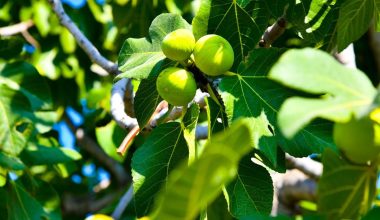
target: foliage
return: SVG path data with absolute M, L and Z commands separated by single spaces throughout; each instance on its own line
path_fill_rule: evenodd
M 350 118 L 369 114 L 379 106 L 379 93 L 373 84 L 361 70 L 343 67 L 330 54 L 344 49 L 363 35 L 371 25 L 380 27 L 379 0 L 186 0 L 130 1 L 126 0 L 88 1 L 79 8 L 74 8 L 71 1 L 63 6 L 73 21 L 102 54 L 112 60 L 116 60 L 121 73 L 115 77 L 105 75 L 78 46 L 70 32 L 62 26 L 47 1 L 33 0 L 12 1 L 0 1 L 0 26 L 32 21 L 32 25 L 24 35 L 0 37 L 0 199 L 0 219 L 83 219 L 86 215 L 96 213 L 111 214 L 128 184 L 118 177 L 117 171 L 132 176 L 133 201 L 123 214 L 122 219 L 147 216 L 151 219 L 286 219 L 288 217 L 269 217 L 272 207 L 274 191 L 271 174 L 286 171 L 285 153 L 298 157 L 320 155 L 325 169 L 319 183 L 316 218 L 376 219 L 380 214 L 375 204 L 378 161 L 362 165 L 353 164 L 342 155 L 332 139 L 332 127 L 334 122 L 347 122 Z M 197 40 L 207 34 L 217 34 L 226 39 L 232 46 L 235 56 L 234 62 L 228 74 L 215 77 L 204 75 L 196 66 L 167 59 L 161 49 L 161 42 L 167 34 L 178 29 L 191 30 Z M 156 80 L 161 70 L 171 66 L 182 66 L 193 73 L 199 89 L 210 94 L 203 105 L 193 102 L 182 108 L 182 114 L 167 123 L 168 114 L 161 114 L 156 127 L 149 124 L 156 108 L 162 100 L 156 89 Z M 114 152 L 128 132 L 119 128 L 111 116 L 110 95 L 115 81 L 130 77 L 135 90 L 134 111 L 140 130 L 126 156 L 122 157 Z M 279 18 L 286 19 L 286 26 L 270 48 L 259 48 L 259 42 L 269 26 L 273 25 Z M 207 140 L 196 140 L 197 128 L 208 125 Z M 102 202 L 110 197 L 109 202 L 94 209 L 88 209 L 92 203 Z M 92 145 L 103 157 L 97 156 L 88 144 Z

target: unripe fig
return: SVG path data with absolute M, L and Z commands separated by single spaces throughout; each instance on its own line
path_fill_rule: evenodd
M 158 76 L 156 84 L 157 90 L 160 96 L 170 104 L 177 106 L 185 106 L 194 98 L 197 88 L 195 80 L 192 74 L 187 70 L 175 67 L 170 67 L 163 70 Z
M 364 164 L 377 158 L 380 152 L 380 125 L 369 118 L 365 117 L 358 119 L 353 118 L 349 122 L 345 123 L 335 123 L 333 131 L 333 137 L 336 144 L 347 158 L 348 159 L 353 162 L 361 164 Z
M 209 35 L 206 35 L 202 37 L 196 42 L 193 54 L 194 56 L 194 60 L 195 64 L 204 74 L 212 76 L 217 76 L 222 74 L 228 71 L 232 67 L 234 60 L 234 53 L 232 48 L 229 42 L 225 39 L 218 35 L 213 34 Z
M 165 36 L 162 42 L 161 47 L 162 50 L 166 57 L 167 57 L 172 60 L 179 61 L 183 61 L 189 58 L 192 53 L 193 50 L 195 45 L 195 39 L 191 31 L 186 29 L 178 29 L 174 31 Z

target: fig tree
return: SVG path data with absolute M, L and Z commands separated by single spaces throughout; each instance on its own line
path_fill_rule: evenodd
M 196 42 L 193 54 L 194 56 L 194 60 L 195 64 L 204 74 L 212 76 L 217 76 L 222 74 L 228 71 L 232 67 L 234 60 L 234 53 L 232 48 L 229 42 L 221 36 L 213 34 L 209 34 L 211 35 L 206 35 L 202 37 Z
M 347 158 L 348 159 L 353 162 L 361 164 L 364 164 L 377 158 L 380 152 L 380 125 L 372 120 L 368 117 L 364 117 L 357 119 L 353 118 L 346 123 L 335 123 L 333 131 L 333 137 L 336 144 Z
M 178 29 L 166 35 L 163 40 L 161 46 L 161 48 L 166 57 L 167 57 L 172 60 L 177 61 L 183 61 L 189 58 L 192 53 L 193 50 L 195 45 L 195 39 L 191 31 L 186 29 Z
M 160 96 L 170 104 L 177 106 L 184 106 L 188 104 L 194 97 L 197 89 L 196 82 L 191 72 L 181 68 L 175 67 L 170 67 L 165 69 L 159 74 L 156 84 L 157 90 Z

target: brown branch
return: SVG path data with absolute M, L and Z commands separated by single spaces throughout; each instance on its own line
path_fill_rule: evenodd
M 64 9 L 60 0 L 48 0 L 51 5 L 54 12 L 58 17 L 60 22 L 63 26 L 67 28 L 74 37 L 79 45 L 85 52 L 91 60 L 92 62 L 96 63 L 108 72 L 115 75 L 119 74 L 118 65 L 113 62 L 109 61 L 109 60 L 102 56 L 98 50 L 78 28 L 66 13 Z
M 0 28 L 0 36 L 9 36 L 21 33 L 28 30 L 30 27 L 34 26 L 34 24 L 32 20 L 26 20 L 28 21 L 20 22 L 20 23 Z
M 287 23 L 285 17 L 280 17 L 273 25 L 267 28 L 263 35 L 261 41 L 260 39 L 259 46 L 262 47 L 267 48 L 271 46 L 271 44 L 283 34 L 286 29 Z

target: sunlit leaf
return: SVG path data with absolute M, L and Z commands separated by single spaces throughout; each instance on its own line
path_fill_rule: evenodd
M 120 79 L 126 77 L 138 79 L 143 79 L 154 76 L 157 76 L 159 70 L 165 63 L 165 57 L 161 50 L 161 41 L 167 34 L 177 29 L 184 28 L 190 29 L 190 25 L 180 16 L 175 14 L 162 14 L 154 19 L 149 29 L 149 37 L 136 39 L 130 38 L 126 40 L 119 54 L 118 62 L 119 68 L 122 73 L 117 76 L 116 79 Z
M 233 124 L 229 129 L 214 136 L 211 141 L 206 144 L 205 149 L 199 158 L 194 161 L 188 167 L 187 163 L 184 163 L 170 174 L 167 185 L 163 188 L 156 201 L 155 208 L 151 214 L 151 219 L 164 219 L 168 220 L 181 219 L 194 219 L 201 209 L 211 202 L 221 193 L 223 185 L 231 181 L 237 174 L 239 159 L 250 150 L 251 136 L 247 121 L 241 120 Z
M 370 80 L 360 70 L 348 68 L 340 64 L 332 57 L 328 54 L 317 50 L 309 49 L 292 50 L 284 54 L 282 58 L 275 64 L 271 70 L 270 77 L 271 78 L 291 88 L 318 96 L 314 98 L 293 97 L 287 100 L 281 108 L 278 118 L 283 133 L 288 137 L 292 137 L 307 124 L 317 117 L 342 122 L 348 121 L 354 113 L 356 115 L 371 104 L 376 92 Z

